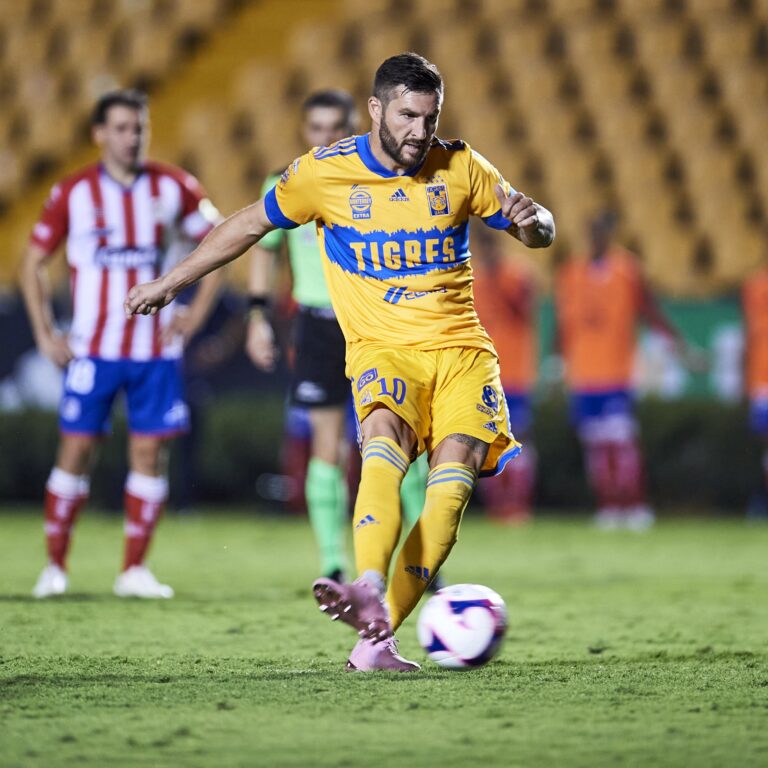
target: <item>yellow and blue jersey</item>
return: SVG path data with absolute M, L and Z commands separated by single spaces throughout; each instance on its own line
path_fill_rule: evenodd
M 424 162 L 400 176 L 380 165 L 371 151 L 368 135 L 348 137 L 328 147 L 314 149 L 294 161 L 264 199 L 267 216 L 276 227 L 289 228 L 315 221 L 326 277 L 334 308 L 348 344 L 367 342 L 419 349 L 435 349 L 460 346 L 485 349 L 495 354 L 492 343 L 479 321 L 473 305 L 469 242 L 469 216 L 478 216 L 492 228 L 505 229 L 511 224 L 503 215 L 494 187 L 500 183 L 509 194 L 510 188 L 497 169 L 465 143 L 433 140 Z

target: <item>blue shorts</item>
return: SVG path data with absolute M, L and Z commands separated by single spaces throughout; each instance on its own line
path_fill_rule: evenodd
M 505 397 L 507 405 L 509 419 L 512 430 L 516 435 L 527 433 L 530 429 L 533 419 L 531 397 L 527 393 L 515 392 L 505 390 Z
M 312 432 L 308 409 L 305 407 L 289 403 L 286 407 L 284 429 L 286 434 L 294 439 L 301 440 L 310 440 Z
M 751 429 L 756 433 L 762 435 L 768 435 L 768 398 L 759 397 L 750 399 L 750 410 L 749 419 Z
M 168 437 L 189 430 L 189 410 L 184 398 L 181 360 L 158 359 L 140 362 L 129 360 L 110 361 L 97 358 L 80 358 L 70 362 L 65 374 L 64 391 L 59 411 L 59 424 L 62 432 L 95 435 L 105 434 L 110 428 L 110 416 L 115 398 L 121 391 L 125 393 L 129 430 L 133 433 Z
M 624 417 L 633 418 L 634 414 L 633 397 L 627 389 L 616 389 L 596 392 L 576 392 L 571 395 L 570 402 L 570 417 L 573 424 L 581 427 L 585 422 L 613 417 Z
M 310 408 L 292 403 L 290 399 L 286 407 L 284 427 L 285 433 L 296 440 L 309 440 L 312 436 L 312 426 L 310 418 Z M 357 441 L 356 432 L 355 415 L 352 398 L 350 394 L 345 409 L 346 435 L 352 445 Z

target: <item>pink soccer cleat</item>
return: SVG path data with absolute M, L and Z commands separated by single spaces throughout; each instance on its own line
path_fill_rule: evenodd
M 421 667 L 418 663 L 407 660 L 398 653 L 397 640 L 391 635 L 385 639 L 377 641 L 362 638 L 353 648 L 346 666 L 347 671 L 365 672 L 379 670 L 383 670 L 403 672 L 413 672 L 420 671 Z
M 366 580 L 359 578 L 350 584 L 342 584 L 325 577 L 316 580 L 313 584 L 313 593 L 321 611 L 327 613 L 333 621 L 340 619 L 354 628 L 363 639 L 382 640 L 392 635 L 392 631 L 387 608 L 378 590 Z

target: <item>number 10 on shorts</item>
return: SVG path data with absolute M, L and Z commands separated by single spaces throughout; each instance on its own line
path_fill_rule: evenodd
M 380 388 L 378 393 L 378 397 L 387 396 L 391 397 L 397 405 L 403 404 L 406 394 L 406 384 L 402 379 L 395 377 L 389 380 L 383 377 L 376 380 Z

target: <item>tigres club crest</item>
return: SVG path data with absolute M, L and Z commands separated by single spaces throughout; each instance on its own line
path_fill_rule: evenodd
M 442 183 L 436 184 L 429 184 L 425 187 L 431 216 L 437 216 L 449 214 L 450 210 L 447 188 L 446 184 Z

